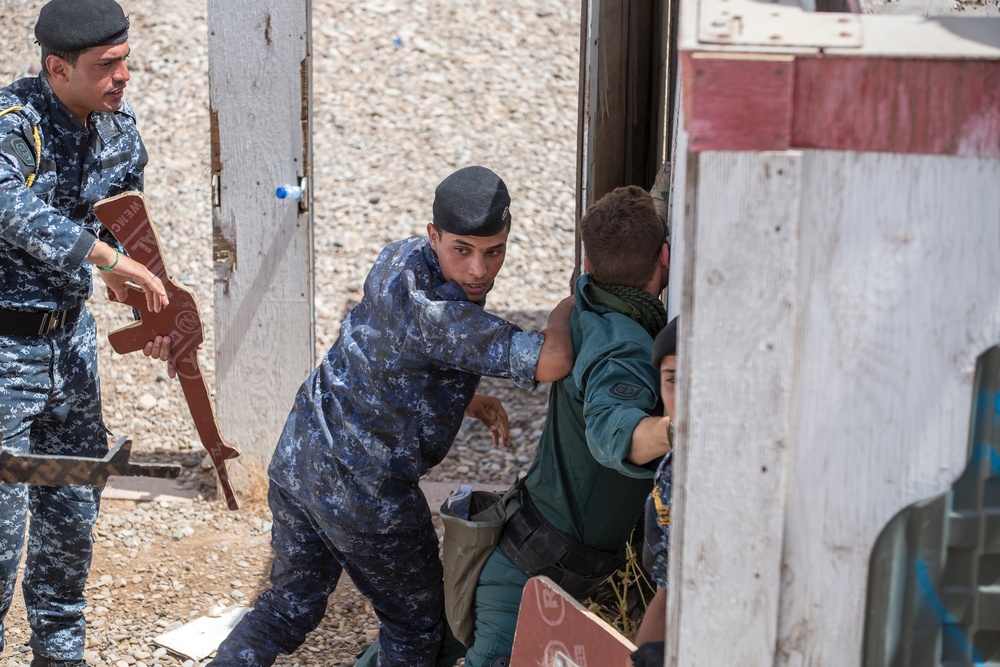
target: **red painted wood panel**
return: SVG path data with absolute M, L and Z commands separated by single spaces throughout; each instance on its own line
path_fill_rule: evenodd
M 613 628 L 584 607 L 545 576 L 530 578 L 523 591 L 510 663 L 516 667 L 632 667 L 630 655 L 636 647 Z
M 885 152 L 1000 157 L 1000 62 L 890 59 L 800 58 L 796 62 L 794 115 L 792 145 L 796 147 Z
M 789 56 L 786 61 L 770 60 L 757 54 L 685 54 L 682 58 L 685 105 L 691 150 L 781 150 L 796 148 L 949 155 L 1000 158 L 1000 61 Z
M 690 54 L 685 53 L 682 62 L 685 108 L 691 150 L 784 150 L 790 147 L 793 100 L 794 59 L 789 56 L 739 54 L 735 59 L 732 55 Z

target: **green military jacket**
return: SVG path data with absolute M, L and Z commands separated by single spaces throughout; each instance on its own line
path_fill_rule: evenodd
M 613 553 L 621 551 L 642 512 L 658 461 L 640 467 L 626 461 L 633 431 L 644 417 L 662 415 L 657 372 L 650 363 L 653 338 L 639 323 L 618 312 L 597 305 L 591 296 L 591 277 L 585 273 L 577 282 L 576 303 L 570 322 L 575 358 L 572 374 L 551 386 L 547 421 L 539 443 L 537 456 L 526 477 L 525 485 L 539 510 L 551 524 L 594 548 Z

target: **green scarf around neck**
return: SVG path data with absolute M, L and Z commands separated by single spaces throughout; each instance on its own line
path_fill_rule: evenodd
M 636 287 L 617 285 L 604 285 L 591 278 L 590 285 L 590 296 L 597 305 L 622 314 L 637 322 L 649 333 L 651 337 L 655 337 L 666 325 L 668 321 L 665 307 L 661 300 L 642 289 Z

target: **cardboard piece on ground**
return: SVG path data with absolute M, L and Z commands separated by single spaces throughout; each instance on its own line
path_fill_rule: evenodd
M 511 661 L 511 665 L 528 665 L 542 667 L 630 667 L 632 663 L 630 655 L 637 648 L 614 628 L 584 607 L 547 577 L 541 576 L 529 579 L 522 596 L 514 639 Z
M 200 661 L 214 652 L 243 616 L 251 608 L 244 606 L 238 606 L 227 609 L 220 617 L 200 617 L 176 629 L 154 638 L 155 643 L 182 657 Z
M 102 495 L 102 499 L 133 500 L 131 501 L 180 502 L 189 503 L 198 495 L 196 490 L 182 488 L 176 480 L 139 477 L 128 477 L 110 476 Z

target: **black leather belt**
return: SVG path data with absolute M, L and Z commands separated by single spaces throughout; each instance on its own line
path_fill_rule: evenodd
M 0 308 L 0 335 L 17 336 L 42 336 L 74 323 L 83 308 L 82 304 L 66 310 L 43 312 L 33 312 L 19 311 Z
M 551 525 L 534 505 L 526 489 L 522 487 L 522 506 L 507 519 L 497 548 L 516 566 L 528 576 L 544 575 L 549 577 L 575 598 L 586 598 L 626 561 L 623 555 L 604 552 L 594 549 Z

